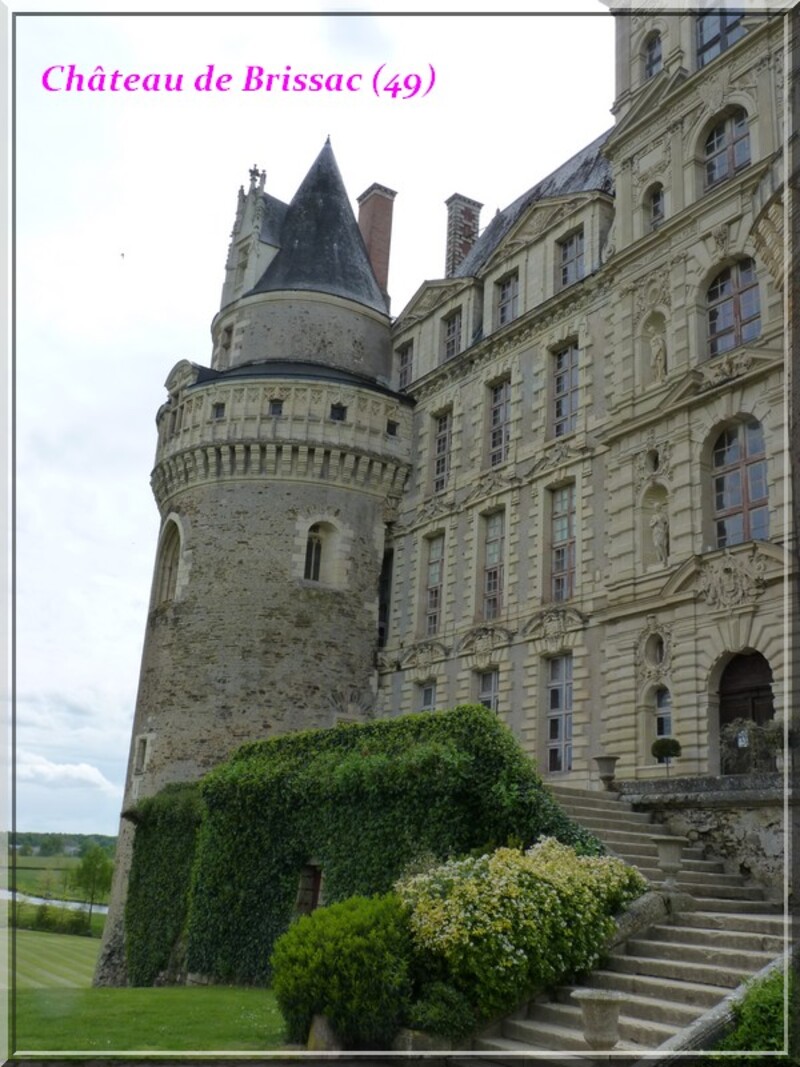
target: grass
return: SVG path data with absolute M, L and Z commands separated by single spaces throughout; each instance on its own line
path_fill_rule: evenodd
M 201 1051 L 254 1051 L 279 1049 L 284 1043 L 283 1021 L 270 990 L 236 987 L 90 988 L 90 984 L 100 943 L 94 939 L 19 930 L 15 931 L 17 954 L 17 987 L 14 1018 L 14 1055 L 24 1052 Z

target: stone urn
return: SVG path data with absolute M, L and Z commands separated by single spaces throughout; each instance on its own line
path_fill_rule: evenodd
M 597 755 L 592 757 L 598 766 L 599 776 L 606 790 L 611 790 L 614 781 L 615 771 L 615 765 L 619 757 L 610 755 Z
M 681 858 L 683 849 L 688 843 L 688 839 L 683 836 L 663 835 L 651 835 L 651 839 L 658 849 L 658 867 L 664 875 L 664 885 L 674 889 L 676 878 L 681 868 Z
M 588 1046 L 595 1051 L 605 1051 L 613 1049 L 619 1040 L 619 1012 L 624 995 L 616 991 L 600 989 L 578 989 L 572 991 L 571 997 L 580 1004 L 583 1021 L 583 1036 Z

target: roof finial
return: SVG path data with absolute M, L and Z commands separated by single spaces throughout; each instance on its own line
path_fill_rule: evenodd
M 326 145 L 330 145 L 331 141 L 330 140 L 330 134 L 328 134 L 326 138 L 326 142 L 325 143 Z
M 254 186 L 259 177 L 260 172 L 258 167 L 255 163 L 249 172 L 250 184 L 251 189 Z

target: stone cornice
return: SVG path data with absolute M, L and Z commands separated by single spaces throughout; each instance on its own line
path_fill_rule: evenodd
M 158 506 L 162 509 L 175 494 L 193 486 L 228 481 L 245 481 L 311 483 L 318 484 L 322 482 L 359 491 L 382 499 L 400 496 L 410 469 L 409 464 L 392 457 L 341 447 L 324 446 L 286 441 L 241 441 L 233 443 L 206 443 L 180 451 L 161 460 L 152 471 L 151 484 Z

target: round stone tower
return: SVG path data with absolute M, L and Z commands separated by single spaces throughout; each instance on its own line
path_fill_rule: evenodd
M 330 146 L 327 142 L 289 206 L 264 193 L 264 174 L 252 170 L 249 192 L 240 191 L 221 307 L 212 324 L 213 352 L 211 368 L 181 360 L 166 379 L 168 398 L 157 413 L 158 440 L 152 484 L 161 520 L 127 777 L 112 903 L 96 980 L 105 984 L 125 983 L 123 912 L 134 830 L 124 811 L 169 783 L 196 780 L 244 742 L 372 715 L 377 692 L 376 655 L 385 525 L 407 476 L 410 450 L 410 401 L 390 388 L 391 346 L 387 300 L 376 278 Z

